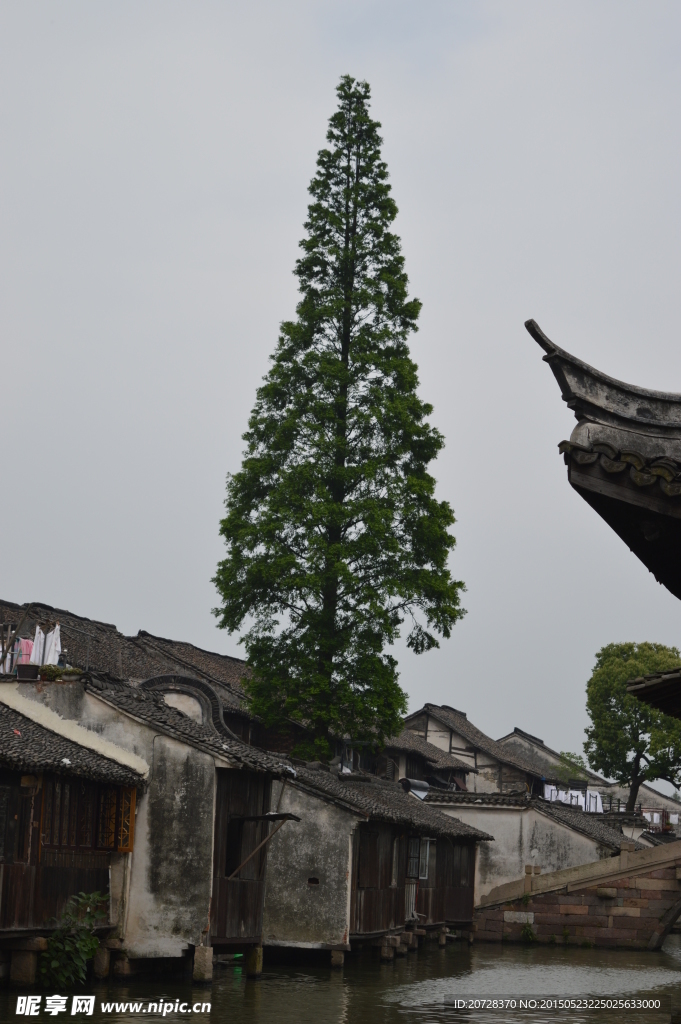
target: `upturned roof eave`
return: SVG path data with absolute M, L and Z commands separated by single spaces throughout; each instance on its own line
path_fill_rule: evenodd
M 526 330 L 545 352 L 544 359 L 549 365 L 560 387 L 563 399 L 573 411 L 578 420 L 589 419 L 604 425 L 638 426 L 646 431 L 659 430 L 664 434 L 671 432 L 681 437 L 681 394 L 644 388 L 618 380 L 593 367 L 552 342 L 535 321 L 531 319 L 525 322 Z M 566 371 L 577 371 L 569 379 Z M 641 405 L 641 398 L 647 404 Z

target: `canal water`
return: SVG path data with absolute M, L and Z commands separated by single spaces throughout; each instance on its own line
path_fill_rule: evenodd
M 94 1015 L 71 1015 L 71 997 L 65 1013 L 46 1015 L 44 994 L 37 1021 L 91 1021 L 127 1024 L 162 1020 L 176 1024 L 367 1024 L 513 1024 L 517 1021 L 547 1022 L 562 1021 L 585 1024 L 597 1021 L 631 1024 L 681 1021 L 681 940 L 672 935 L 661 952 L 651 953 L 560 947 L 526 947 L 450 942 L 444 949 L 430 943 L 417 952 L 384 964 L 371 952 L 347 957 L 344 968 L 332 970 L 327 964 L 266 965 L 261 980 L 246 980 L 239 958 L 217 967 L 212 988 L 200 988 L 178 981 L 119 983 L 84 990 L 96 995 Z M 520 1010 L 520 998 L 534 999 L 539 1006 L 545 996 L 617 999 L 643 997 L 660 999 L 663 1011 L 638 1010 Z M 5 989 L 0 996 L 0 1019 L 3 1024 L 31 1018 L 16 1016 L 17 992 Z M 516 1009 L 469 1009 L 470 999 L 515 998 Z M 210 1001 L 210 1012 L 174 1012 L 178 1002 L 191 1006 Z M 150 1003 L 166 1004 L 166 1015 L 146 1009 Z M 141 1004 L 134 1013 L 120 1005 L 133 1000 Z M 117 1003 L 104 1012 L 101 1003 Z

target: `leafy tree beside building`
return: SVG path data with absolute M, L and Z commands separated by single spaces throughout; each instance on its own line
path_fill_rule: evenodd
M 443 437 L 427 420 L 433 409 L 419 398 L 417 368 L 410 357 L 407 339 L 416 329 L 421 303 L 410 296 L 399 239 L 390 229 L 397 213 L 381 151 L 380 125 L 369 114 L 370 86 L 345 76 L 337 88 L 338 108 L 329 121 L 328 144 L 318 155 L 301 255 L 295 267 L 301 295 L 295 321 L 283 322 L 271 367 L 257 395 L 245 437 L 246 449 L 240 471 L 228 477 L 226 513 L 220 528 L 228 550 L 213 579 L 220 594 L 219 625 L 231 632 L 248 623 L 242 639 L 253 674 L 248 684 L 255 712 L 270 726 L 294 719 L 310 727 L 317 756 L 327 755 L 332 735 L 350 734 L 355 740 L 377 742 L 399 730 L 406 704 L 394 657 L 385 650 L 396 640 L 405 618 L 409 620 L 408 646 L 419 654 L 437 645 L 463 614 L 459 593 L 465 588 L 449 574 L 448 557 L 456 542 L 450 530 L 455 520 L 449 504 L 435 498 L 435 482 L 427 467 L 443 447 Z
M 627 683 L 637 677 L 670 670 L 681 666 L 681 655 L 677 649 L 654 643 L 619 643 L 606 645 L 597 654 L 595 667 L 587 686 L 587 710 L 592 723 L 586 730 L 587 737 L 584 747 L 591 768 L 629 788 L 627 811 L 634 811 L 640 786 L 644 782 L 662 779 L 677 787 L 681 786 L 681 721 L 668 717 L 627 693 Z

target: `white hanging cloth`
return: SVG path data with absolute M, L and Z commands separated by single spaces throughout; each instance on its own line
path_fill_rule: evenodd
M 39 666 L 43 664 L 43 656 L 45 648 L 45 637 L 43 632 L 39 625 L 37 625 L 35 635 L 33 649 L 30 660 L 30 664 L 35 664 Z
M 57 665 L 61 653 L 60 632 L 60 627 L 58 623 L 54 629 L 48 633 L 45 639 L 45 650 L 43 662 L 44 665 Z
M 0 674 L 10 674 L 12 670 L 12 660 L 13 652 L 16 648 L 16 644 L 14 644 L 12 650 L 7 649 L 6 656 L 3 663 L 0 658 Z

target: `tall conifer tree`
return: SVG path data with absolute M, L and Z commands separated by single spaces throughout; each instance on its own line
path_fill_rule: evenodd
M 379 124 L 369 116 L 370 86 L 345 75 L 337 88 L 338 108 L 329 121 L 328 146 L 319 153 L 296 273 L 301 294 L 296 320 L 281 324 L 279 341 L 250 418 L 242 470 L 228 477 L 226 512 L 220 530 L 228 549 L 213 578 L 220 595 L 219 626 L 234 632 L 248 619 L 248 629 L 242 638 L 253 673 L 248 683 L 254 712 L 271 726 L 295 719 L 311 729 L 317 755 L 328 755 L 331 737 L 349 733 L 355 740 L 376 743 L 398 730 L 406 705 L 395 658 L 384 649 L 396 639 L 405 616 L 411 621 L 408 644 L 417 654 L 438 645 L 435 633 L 447 638 L 463 610 L 459 603 L 464 584 L 452 579 L 446 562 L 455 542 L 450 530 L 455 518 L 448 503 L 434 498 L 435 481 L 426 469 L 444 445 L 442 435 L 426 421 L 433 408 L 418 398 L 417 368 L 410 357 L 406 338 L 416 327 L 421 303 L 410 297 L 399 238 L 389 230 L 397 213 L 380 148 Z

